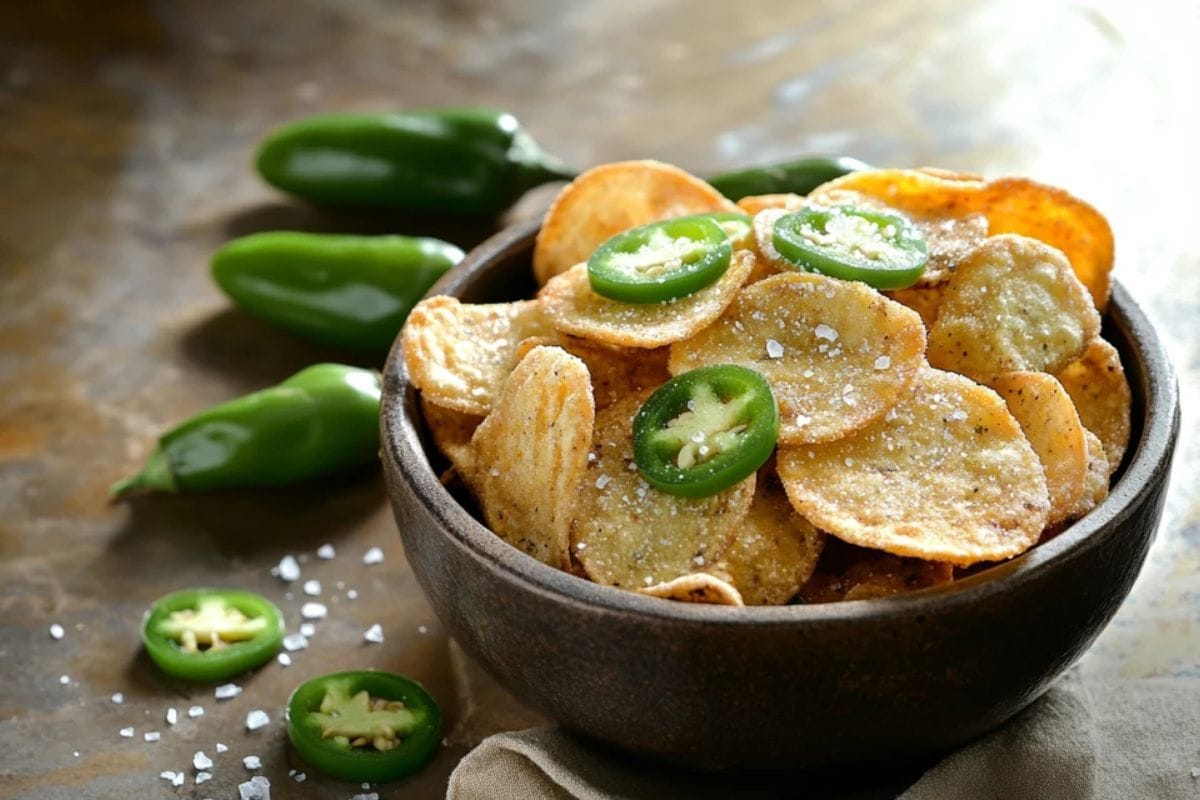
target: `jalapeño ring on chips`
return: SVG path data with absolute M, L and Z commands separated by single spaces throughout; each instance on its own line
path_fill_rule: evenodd
M 605 297 L 627 303 L 659 303 L 689 295 L 715 282 L 728 269 L 732 255 L 732 244 L 724 229 L 713 219 L 697 215 L 648 224 L 615 235 L 600 246 L 587 261 L 588 276 L 592 290 Z
M 861 281 L 877 289 L 897 289 L 911 286 L 920 278 L 928 257 L 927 246 L 924 237 L 914 225 L 902 216 L 850 206 L 837 206 L 832 208 L 816 207 L 804 208 L 779 218 L 774 224 L 773 245 L 783 258 L 807 271 L 813 271 L 840 279 Z
M 711 496 L 751 475 L 768 460 L 776 444 L 780 422 L 777 404 L 766 380 L 754 370 L 734 365 L 717 365 L 685 372 L 662 386 L 649 397 L 633 419 L 633 445 L 635 462 L 644 480 L 663 492 L 694 498 Z

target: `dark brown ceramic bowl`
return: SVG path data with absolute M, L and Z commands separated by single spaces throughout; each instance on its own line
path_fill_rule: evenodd
M 894 598 L 805 606 L 733 608 L 675 603 L 600 586 L 546 566 L 503 543 L 438 482 L 441 458 L 429 440 L 398 346 L 387 363 L 383 416 L 383 445 L 389 493 L 409 562 L 439 617 L 464 649 L 519 698 L 575 731 L 629 751 L 701 768 L 774 769 L 897 759 L 947 750 L 996 726 L 1037 698 L 1091 643 L 1123 602 L 1142 564 L 1160 518 L 1179 421 L 1176 379 L 1153 329 L 1123 287 L 1116 286 L 1105 324 L 1105 335 L 1121 352 L 1134 395 L 1134 426 L 1129 452 L 1108 500 L 1061 535 L 1024 555 L 954 584 Z M 537 227 L 526 225 L 502 232 L 479 247 L 430 291 L 476 302 L 494 302 L 532 296 L 529 260 Z

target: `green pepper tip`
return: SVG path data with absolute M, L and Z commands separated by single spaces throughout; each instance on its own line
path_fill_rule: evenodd
M 156 445 L 141 469 L 135 473 L 110 485 L 109 494 L 111 500 L 118 500 L 129 494 L 140 491 L 160 491 L 175 492 L 177 487 L 165 453 L 160 445 Z

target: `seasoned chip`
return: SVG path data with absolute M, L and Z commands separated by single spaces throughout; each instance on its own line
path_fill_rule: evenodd
M 712 565 L 724 555 L 747 514 L 754 494 L 755 475 L 709 498 L 691 499 L 660 492 L 642 480 L 633 461 L 632 419 L 649 393 L 643 392 L 626 397 L 597 415 L 592 458 L 577 491 L 579 503 L 571 531 L 571 551 L 593 582 L 636 590 L 661 584 Z
M 552 334 L 553 329 L 546 320 L 537 301 L 520 301 L 511 303 L 480 305 L 464 304 L 449 296 L 436 296 L 421 301 L 410 314 L 402 332 L 402 344 L 410 380 L 431 403 L 468 414 L 485 415 L 489 412 L 503 382 L 516 363 L 516 348 L 520 341 L 528 337 Z
M 773 472 L 760 471 L 755 495 L 748 514 L 731 546 L 718 566 L 718 571 L 728 577 L 747 605 L 782 605 L 792 598 L 813 573 L 824 544 L 825 536 L 793 510 L 776 476 Z
M 1044 373 L 1018 372 L 994 378 L 990 384 L 1005 400 L 1011 413 L 1018 422 L 1044 468 L 1050 502 L 1049 524 L 1053 525 L 1071 516 L 1084 494 L 1088 468 L 1088 456 L 1086 434 L 1071 399 L 1060 383 L 1052 376 Z
M 936 321 L 929 333 L 928 359 L 932 365 L 982 379 L 1001 374 L 1020 371 L 1056 372 L 1081 356 L 1099 332 L 1100 320 L 1087 292 L 1075 276 L 1062 253 L 1037 240 L 1017 235 L 992 236 L 961 264 L 948 285 Z
M 807 604 L 869 599 L 886 597 L 953 582 L 954 567 L 949 564 L 895 556 L 880 551 L 857 547 L 831 539 L 815 574 L 804 584 L 799 593 L 800 600 Z
M 582 360 L 588 368 L 591 378 L 596 410 L 600 411 L 627 395 L 646 389 L 654 389 L 672 378 L 667 368 L 668 347 L 649 350 L 610 347 L 570 336 L 558 335 L 554 337 L 540 337 L 526 340 L 518 346 L 518 359 L 535 346 L 545 345 L 561 347 Z
M 789 193 L 747 196 L 740 199 L 736 203 L 739 209 L 753 217 L 765 209 L 781 209 L 794 210 L 804 206 L 804 198 L 800 195 Z
M 886 296 L 916 311 L 921 317 L 927 330 L 932 327 L 937 318 L 938 313 L 944 294 L 944 284 L 936 286 L 913 287 L 883 292 Z
M 1128 444 L 1130 435 L 1131 391 L 1116 349 L 1106 341 L 1096 338 L 1080 359 L 1055 374 L 1074 402 L 1083 426 L 1097 435 L 1104 444 L 1110 477 L 1120 463 Z
M 471 441 L 473 468 L 465 478 L 475 493 L 489 527 L 504 540 L 544 563 L 562 569 L 569 567 L 569 530 L 578 497 L 578 486 L 587 466 L 594 428 L 595 415 L 588 372 L 583 362 L 558 347 L 538 347 L 528 352 L 506 381 L 491 414 L 480 424 Z
M 445 408 L 432 403 L 422 396 L 421 401 L 423 416 L 434 443 L 459 473 L 469 473 L 471 469 L 471 452 L 470 443 L 473 435 L 483 418 L 477 415 L 471 415 Z
M 673 375 L 710 364 L 736 364 L 756 370 L 768 380 L 780 408 L 780 443 L 819 442 L 838 438 L 881 417 L 904 394 L 924 360 L 925 329 L 917 313 L 887 299 L 864 284 L 843 281 L 814 274 L 791 272 L 770 277 L 743 289 L 723 317 L 688 340 L 672 345 L 669 367 Z
M 927 166 L 918 169 L 917 171 L 946 180 L 953 181 L 983 182 L 984 177 L 978 174 L 962 172 L 936 167 Z
M 1077 506 L 1070 511 L 1069 518 L 1077 519 L 1083 516 L 1097 506 L 1107 497 L 1109 490 L 1110 467 L 1100 438 L 1090 431 L 1084 430 L 1087 446 L 1088 463 L 1084 491 Z
M 591 290 L 586 264 L 580 264 L 550 280 L 538 295 L 545 312 L 553 326 L 562 332 L 610 345 L 650 349 L 664 346 L 689 337 L 715 320 L 728 305 L 754 268 L 757 256 L 750 250 L 734 251 L 730 265 L 721 278 L 703 289 L 675 300 L 661 303 L 629 304 L 603 297 Z
M 817 527 L 847 542 L 902 555 L 966 566 L 981 561 L 1001 560 L 1022 552 L 1035 543 L 1048 518 L 1049 502 L 1041 465 L 1017 423 L 996 393 L 964 377 L 923 367 L 902 399 L 882 420 L 846 438 L 822 444 L 781 447 L 777 467 L 793 507 Z
M 539 284 L 544 285 L 553 277 L 586 260 L 598 246 L 616 234 L 634 227 L 669 218 L 705 212 L 736 210 L 736 206 L 705 182 L 674 166 L 651 160 L 640 160 L 605 164 L 586 171 L 564 188 L 548 211 L 536 241 L 533 256 L 533 270 Z
M 741 606 L 745 605 L 743 598 L 737 589 L 724 579 L 705 572 L 699 572 L 681 576 L 666 582 L 637 590 L 640 594 L 684 602 L 720 605 Z

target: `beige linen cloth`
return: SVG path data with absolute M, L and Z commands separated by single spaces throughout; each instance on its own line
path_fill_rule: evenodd
M 501 800 L 508 797 L 532 800 L 615 800 L 803 797 L 818 800 L 869 800 L 898 797 L 902 800 L 1182 800 L 1200 800 L 1200 679 L 1170 678 L 1105 683 L 1085 681 L 1073 670 L 1042 698 L 1003 727 L 962 748 L 921 773 L 920 767 L 890 774 L 860 768 L 822 777 L 798 775 L 766 781 L 677 772 L 640 764 L 590 745 L 551 726 L 490 736 L 465 757 L 450 778 L 447 800 Z

